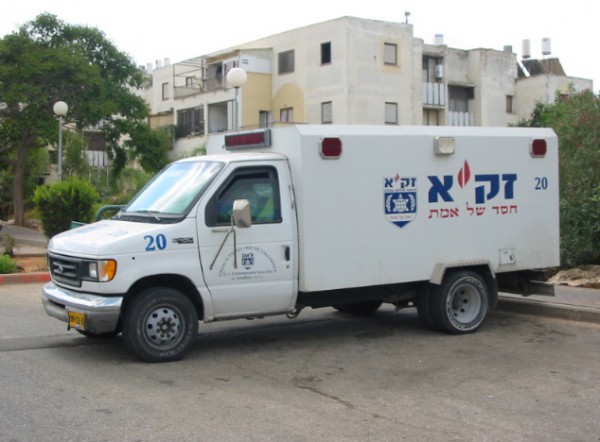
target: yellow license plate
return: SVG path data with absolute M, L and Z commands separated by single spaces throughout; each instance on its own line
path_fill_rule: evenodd
M 81 330 L 85 330 L 85 317 L 83 313 L 73 312 L 68 312 L 69 324 L 69 328 L 75 328 Z

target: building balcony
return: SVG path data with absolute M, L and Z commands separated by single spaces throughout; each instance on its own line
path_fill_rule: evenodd
M 424 106 L 431 106 L 442 107 L 446 106 L 446 91 L 444 83 L 437 83 L 423 82 L 422 85 L 422 101 Z
M 455 112 L 457 111 L 452 112 L 448 111 L 446 115 L 447 115 L 447 125 L 452 126 L 475 126 L 475 118 L 473 113 L 467 112 Z

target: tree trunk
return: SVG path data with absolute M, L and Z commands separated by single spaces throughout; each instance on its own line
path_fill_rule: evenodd
M 25 142 L 18 147 L 16 161 L 14 167 L 13 195 L 14 215 L 14 223 L 19 226 L 23 226 L 25 222 L 25 201 L 24 194 L 25 180 L 27 165 L 27 156 L 29 149 L 29 145 Z

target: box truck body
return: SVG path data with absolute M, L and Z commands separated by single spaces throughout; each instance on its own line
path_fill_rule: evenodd
M 171 360 L 183 356 L 195 331 L 198 322 L 279 314 L 297 315 L 302 308 L 332 306 L 348 313 L 374 310 L 384 301 L 400 307 L 416 305 L 425 324 L 454 333 L 475 331 L 484 321 L 487 309 L 494 306 L 498 289 L 524 293 L 550 289 L 540 281 L 540 269 L 559 266 L 558 141 L 550 129 L 301 125 L 211 136 L 206 156 L 181 160 L 167 167 L 116 217 L 60 234 L 50 241 L 49 258 L 53 281 L 44 288 L 43 299 L 47 312 L 89 335 L 123 333 L 126 344 L 144 360 Z M 173 313 L 153 321 L 150 315 L 175 298 Z M 162 336 L 140 331 L 139 327 L 164 328 Z M 195 312 L 187 319 L 180 318 L 187 309 Z

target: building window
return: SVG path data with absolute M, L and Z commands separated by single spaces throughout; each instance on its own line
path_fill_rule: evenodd
M 294 73 L 294 50 L 290 50 L 288 51 L 282 52 L 278 54 L 278 73 L 281 74 Z
M 280 110 L 280 122 L 289 123 L 293 122 L 293 108 L 284 108 Z
M 194 86 L 194 77 L 186 77 L 185 80 L 185 86 L 188 88 L 193 88 Z
M 469 100 L 472 100 L 474 97 L 474 87 L 466 87 L 448 86 L 448 110 L 451 112 L 469 112 Z
M 322 102 L 321 105 L 321 123 L 324 124 L 331 124 L 332 122 L 332 102 L 330 101 L 328 102 Z
M 166 83 L 162 83 L 162 100 L 167 100 L 170 98 L 169 95 L 169 84 L 167 81 Z
M 441 82 L 443 78 L 443 59 L 441 58 L 427 56 L 423 56 L 422 61 L 422 74 L 423 82 L 432 83 Z
M 330 64 L 331 62 L 331 44 L 332 43 L 328 42 L 326 43 L 322 43 L 321 46 L 321 65 Z
M 267 128 L 271 126 L 271 112 L 267 111 L 259 111 L 259 127 L 262 128 Z
M 385 105 L 385 124 L 398 124 L 398 107 L 397 103 L 386 102 Z
M 177 112 L 177 127 L 176 134 L 177 138 L 181 138 L 189 136 L 200 136 L 204 135 L 204 107 L 197 107 L 195 108 L 185 109 Z
M 507 95 L 506 98 L 506 112 L 510 114 L 512 114 L 514 113 L 513 102 L 513 96 L 511 95 Z
M 397 45 L 395 44 L 389 43 L 385 43 L 384 46 L 384 64 L 389 65 L 397 65 Z

